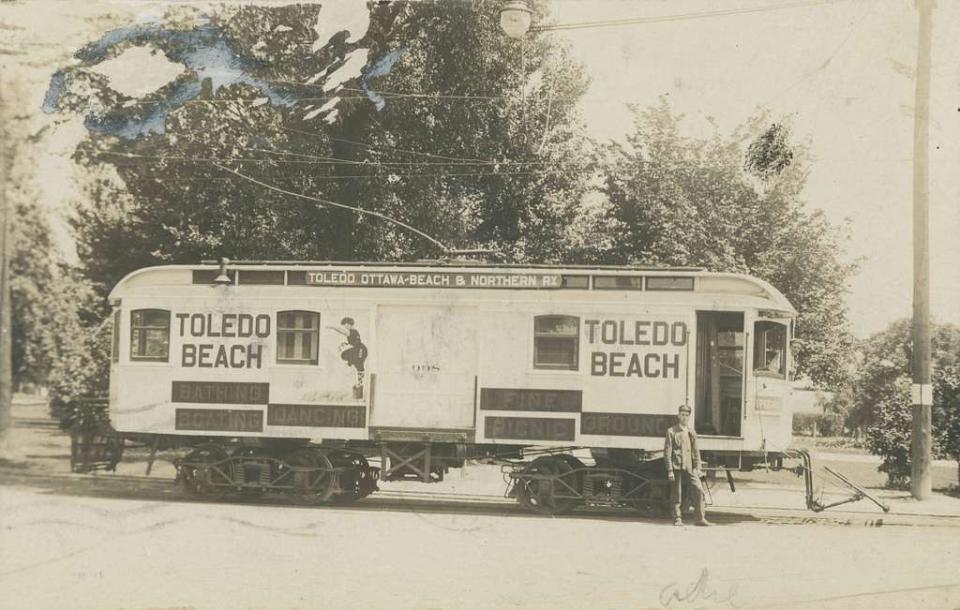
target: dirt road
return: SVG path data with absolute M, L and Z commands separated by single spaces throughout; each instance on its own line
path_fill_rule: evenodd
M 598 608 L 960 608 L 960 516 L 899 513 L 888 516 L 869 506 L 864 512 L 814 515 L 803 510 L 800 496 L 796 508 L 772 508 L 765 498 L 794 491 L 762 486 L 723 496 L 718 488 L 712 528 L 674 527 L 665 521 L 640 517 L 628 510 L 610 510 L 552 518 L 529 514 L 501 496 L 493 467 L 460 470 L 441 485 L 383 484 L 384 490 L 351 507 L 302 507 L 272 498 L 253 504 L 197 502 L 172 485 L 168 464 L 159 463 L 153 477 L 143 477 L 143 462 L 126 463 L 119 474 L 73 475 L 67 473 L 64 439 L 39 419 L 28 426 L 20 419 L 25 462 L 0 461 L 0 597 L 2 608 Z
M 3 524 L 0 552 L 0 582 L 5 608 L 220 608 L 679 608 L 712 607 L 956 608 L 960 601 L 960 529 L 951 527 L 875 528 L 785 524 L 747 518 L 722 518 L 714 528 L 677 527 L 623 515 L 551 518 L 510 511 L 501 512 L 374 503 L 345 509 L 124 499 L 67 493 L 22 484 L 0 487 L 0 518 Z

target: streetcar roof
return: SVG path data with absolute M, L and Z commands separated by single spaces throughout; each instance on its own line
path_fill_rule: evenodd
M 334 288 L 332 284 L 319 284 L 304 280 L 308 273 L 318 277 L 340 272 L 365 275 L 404 274 L 470 275 L 487 274 L 509 279 L 525 276 L 562 278 L 563 288 L 606 292 L 688 292 L 759 298 L 766 302 L 765 307 L 779 314 L 795 316 L 796 310 L 779 290 L 764 280 L 744 274 L 707 271 L 703 268 L 599 265 L 497 264 L 468 261 L 427 261 L 408 263 L 390 263 L 343 261 L 229 261 L 227 268 L 235 284 L 265 287 L 288 287 L 299 288 L 321 285 Z M 109 295 L 111 300 L 139 294 L 138 288 L 209 285 L 220 270 L 220 264 L 210 261 L 192 265 L 166 265 L 141 268 L 130 273 L 118 282 Z M 522 290 L 527 287 L 503 287 L 508 290 Z M 349 283 L 337 287 L 352 287 Z M 688 283 L 682 278 L 693 278 Z

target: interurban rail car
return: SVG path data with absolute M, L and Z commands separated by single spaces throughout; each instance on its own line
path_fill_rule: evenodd
M 178 477 L 198 494 L 281 492 L 316 500 L 354 500 L 375 490 L 377 478 L 434 481 L 471 458 L 501 460 L 508 465 L 516 497 L 536 511 L 559 512 L 580 504 L 647 505 L 661 497 L 663 437 L 681 404 L 690 405 L 702 453 L 709 463 L 740 467 L 753 461 L 770 461 L 786 449 L 791 439 L 790 345 L 795 309 L 775 287 L 754 277 L 684 268 L 510 266 L 470 264 L 414 264 L 223 262 L 219 264 L 150 267 L 130 273 L 111 292 L 114 326 L 110 389 L 110 419 L 120 433 L 141 438 L 173 438 L 194 449 L 178 464 Z

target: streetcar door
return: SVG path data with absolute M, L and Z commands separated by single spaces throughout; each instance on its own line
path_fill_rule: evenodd
M 744 360 L 745 356 L 744 313 L 738 312 L 697 311 L 697 330 L 695 430 L 700 435 L 740 436 L 743 412 Z
M 377 319 L 377 343 L 379 348 L 375 394 L 370 426 L 425 429 L 470 429 L 473 425 L 475 385 L 477 362 L 477 311 L 475 307 L 459 306 L 392 305 L 379 307 Z
M 761 430 L 765 439 L 776 444 L 785 446 L 790 443 L 792 434 L 792 411 L 789 407 L 792 389 L 789 377 L 788 347 L 790 319 L 758 319 L 753 324 L 752 350 L 753 388 L 748 397 L 752 403 L 751 413 L 755 412 L 761 418 L 762 426 Z

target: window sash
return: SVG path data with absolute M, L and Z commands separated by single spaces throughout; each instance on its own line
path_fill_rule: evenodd
M 278 313 L 278 319 L 277 326 L 279 330 L 319 330 L 319 314 L 315 312 L 303 311 L 285 311 Z
M 573 370 L 577 369 L 578 350 L 577 339 L 573 338 L 565 338 L 545 337 L 538 340 L 535 363 L 536 368 L 557 368 Z
M 537 316 L 534 320 L 534 351 L 533 366 L 537 369 L 564 370 L 579 370 L 579 318 L 574 316 L 552 315 L 550 316 Z
M 277 362 L 283 364 L 318 364 L 320 314 L 316 312 L 304 311 L 284 311 L 277 314 Z
M 543 316 L 535 318 L 535 336 L 555 336 L 576 337 L 579 333 L 579 319 L 575 317 L 565 316 Z
M 170 312 L 166 310 L 154 310 L 136 310 L 131 312 L 131 328 L 130 359 L 138 361 L 168 361 L 169 356 L 170 330 Z
M 755 333 L 753 367 L 756 374 L 781 378 L 786 378 L 786 342 L 787 330 L 785 325 L 774 322 L 762 321 L 755 324 Z M 775 363 L 773 369 L 768 365 Z
M 136 310 L 132 312 L 132 324 L 136 327 L 163 328 L 168 328 L 170 323 L 170 315 L 169 311 L 152 309 L 143 309 L 141 310 Z

